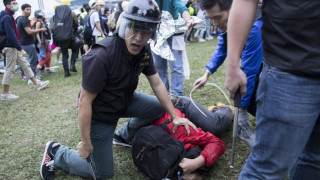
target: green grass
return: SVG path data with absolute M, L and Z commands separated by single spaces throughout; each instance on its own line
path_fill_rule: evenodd
M 32 85 L 27 85 L 27 82 L 21 80 L 17 71 L 9 89 L 12 93 L 20 96 L 19 100 L 11 102 L 0 102 L 0 179 L 40 179 L 39 169 L 42 157 L 43 150 L 45 143 L 49 140 L 57 140 L 62 144 L 75 149 L 80 138 L 77 115 L 77 100 L 78 94 L 81 84 L 81 62 L 77 60 L 77 65 L 78 73 L 72 73 L 72 77 L 64 78 L 62 65 L 59 65 L 58 73 L 43 75 L 43 80 L 50 80 L 49 87 L 42 91 L 36 92 Z M 209 177 L 205 178 L 210 180 L 237 179 L 243 165 L 250 152 L 250 148 L 243 142 L 237 139 L 237 144 L 234 169 L 229 169 L 229 163 L 231 154 L 232 140 L 232 131 L 231 126 L 223 138 L 227 145 L 227 149 L 225 153 L 213 167 Z M 189 96 L 193 84 L 196 79 L 203 75 L 206 64 L 216 47 L 217 40 L 213 40 L 202 43 L 197 43 L 193 42 L 187 46 L 187 52 L 191 70 L 190 80 L 185 80 L 184 89 L 185 96 Z M 115 170 L 112 179 L 116 180 L 121 179 L 149 179 L 144 175 L 133 165 L 130 148 L 118 147 L 114 147 L 114 156 Z M 214 103 L 221 102 L 227 103 L 222 93 L 212 86 L 207 86 L 200 90 L 193 91 L 192 98 L 206 107 Z M 223 65 L 215 74 L 211 76 L 208 82 L 215 83 L 218 85 L 227 93 L 227 91 L 224 87 L 225 75 L 225 66 Z M 143 75 L 140 78 L 138 90 L 147 93 L 153 93 L 146 79 Z M 61 169 L 56 169 L 56 179 L 82 179 L 82 178 L 64 173 Z M 121 119 L 118 124 L 117 129 L 121 127 L 128 119 Z M 54 66 L 55 58 L 55 53 L 52 56 L 52 66 Z M 4 74 L 0 74 L 1 81 Z M 2 92 L 3 87 L 1 83 L 0 88 Z M 252 124 L 254 124 L 254 120 L 251 116 Z

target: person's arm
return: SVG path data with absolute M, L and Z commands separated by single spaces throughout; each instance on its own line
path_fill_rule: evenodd
M 81 139 L 79 143 L 77 148 L 79 156 L 85 159 L 86 158 L 93 152 L 93 147 L 91 143 L 90 135 L 90 131 L 92 114 L 92 103 L 95 98 L 96 98 L 97 94 L 89 92 L 83 88 L 81 88 L 81 92 L 79 100 L 79 112 L 78 116 Z
M 185 174 L 186 173 L 191 173 L 195 170 L 205 165 L 205 160 L 203 156 L 201 155 L 198 156 L 198 157 L 194 159 L 184 158 L 183 158 L 179 164 L 179 165 Z
M 15 26 L 16 26 L 13 22 L 11 18 L 12 18 L 11 16 L 7 15 L 6 14 L 3 18 L 3 24 L 5 24 L 4 29 L 6 33 L 7 41 L 8 42 L 15 48 L 22 53 L 24 52 L 25 53 L 22 48 L 20 42 L 19 42 L 17 37 L 14 31 Z
M 96 21 L 95 23 L 96 27 L 101 34 L 102 37 L 105 38 L 105 36 L 100 25 L 100 21 Z
M 39 44 L 40 49 L 42 46 L 41 38 L 40 37 L 40 33 L 36 33 L 36 38 Z M 40 29 L 41 26 L 41 22 L 35 22 L 36 24 L 36 30 Z
M 34 29 L 34 30 L 29 27 L 24 27 L 24 31 L 25 30 L 27 34 L 32 35 L 30 34 L 35 34 L 41 32 L 46 32 L 46 28 L 36 29 Z
M 105 38 L 105 36 L 102 29 L 100 24 L 100 20 L 99 13 L 98 12 L 95 12 L 91 14 L 95 17 L 93 17 L 95 24 L 95 28 L 100 32 L 102 37 Z
M 247 81 L 244 72 L 240 69 L 239 65 L 239 61 L 242 51 L 251 29 L 255 17 L 258 0 L 234 0 L 231 8 L 228 23 L 228 47 L 226 71 L 226 79 L 225 86 L 229 91 L 229 95 L 231 99 L 234 99 L 234 95 L 236 91 L 240 88 L 241 95 L 246 95 L 246 87 Z
M 194 130 L 198 132 L 198 131 L 195 125 L 190 121 L 184 118 L 179 118 L 170 99 L 167 91 L 165 87 L 158 74 L 157 72 L 156 74 L 149 76 L 147 76 L 147 78 L 154 93 L 166 110 L 170 115 L 172 117 L 172 121 L 174 125 L 173 132 L 173 133 L 176 131 L 177 127 L 181 125 L 185 126 L 185 127 L 186 130 L 189 136 L 190 132 L 188 125 L 190 125 Z
M 227 54 L 225 47 L 225 43 L 221 34 L 219 36 L 219 40 L 217 46 L 217 48 L 209 61 L 206 66 L 206 71 L 203 76 L 196 80 L 194 84 L 193 85 L 196 89 L 201 88 L 205 85 L 210 75 L 214 73 L 221 65 L 224 61 L 226 57 L 226 52 Z

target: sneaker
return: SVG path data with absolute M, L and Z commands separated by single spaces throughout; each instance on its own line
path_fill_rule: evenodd
M 46 87 L 49 83 L 48 79 L 47 81 L 43 81 L 39 82 L 39 84 L 34 86 L 35 90 L 38 91 L 39 91 Z
M 206 37 L 206 40 L 211 40 L 215 39 L 211 36 L 210 35 L 207 39 Z
M 20 97 L 13 94 L 9 93 L 7 94 L 1 94 L 1 101 L 11 101 L 15 100 L 19 98 Z
M 254 146 L 256 138 L 256 136 L 252 129 L 250 125 L 248 125 L 250 124 L 238 127 L 239 131 L 238 132 L 239 137 L 244 141 L 252 148 Z
M 54 168 L 54 158 L 57 151 L 60 146 L 60 144 L 52 141 L 48 141 L 45 146 L 44 151 L 42 162 L 40 168 L 40 174 L 43 179 L 49 180 L 54 179 L 55 175 Z
M 113 143 L 114 145 L 119 146 L 132 147 L 132 144 L 129 142 L 128 142 L 120 136 L 118 130 L 114 135 L 113 139 Z
M 206 40 L 202 38 L 199 38 L 199 42 L 205 42 Z
M 33 83 L 31 79 L 28 80 L 28 85 L 32 85 Z M 41 81 L 41 80 L 36 78 L 37 82 L 40 83 Z

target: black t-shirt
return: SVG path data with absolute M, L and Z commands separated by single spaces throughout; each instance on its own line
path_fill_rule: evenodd
M 284 0 L 265 0 L 262 7 L 263 11 L 263 18 L 264 24 L 262 28 L 263 46 L 263 51 L 264 61 L 271 65 L 287 72 L 303 76 L 319 78 L 320 76 L 320 7 L 320 0 L 314 0 L 292 1 Z
M 21 45 L 27 45 L 34 44 L 35 42 L 35 37 L 36 36 L 32 35 L 27 34 L 27 33 L 24 28 L 26 27 L 30 27 L 31 28 L 29 19 L 28 18 L 24 16 L 20 16 L 19 18 L 18 16 L 17 23 L 17 27 L 19 34 L 21 38 Z
M 149 46 L 147 44 L 139 54 L 134 56 L 129 54 L 125 45 L 124 40 L 115 34 L 115 35 L 106 38 L 92 47 L 90 51 L 83 57 L 82 64 L 83 67 L 82 72 L 82 87 L 92 93 L 97 93 L 97 96 L 92 104 L 92 119 L 94 120 L 108 123 L 113 122 L 117 122 L 120 117 L 125 113 L 132 99 L 134 91 L 137 87 L 141 71 L 145 76 L 150 76 L 156 74 L 156 70 L 154 64 Z

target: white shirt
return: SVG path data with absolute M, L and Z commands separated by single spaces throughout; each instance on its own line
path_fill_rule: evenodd
M 99 15 L 98 12 L 94 11 L 90 16 L 90 22 L 92 29 L 93 27 L 93 31 L 92 35 L 95 36 L 101 36 L 101 34 L 99 30 L 98 30 L 96 26 L 96 22 L 99 22 L 100 23 Z

